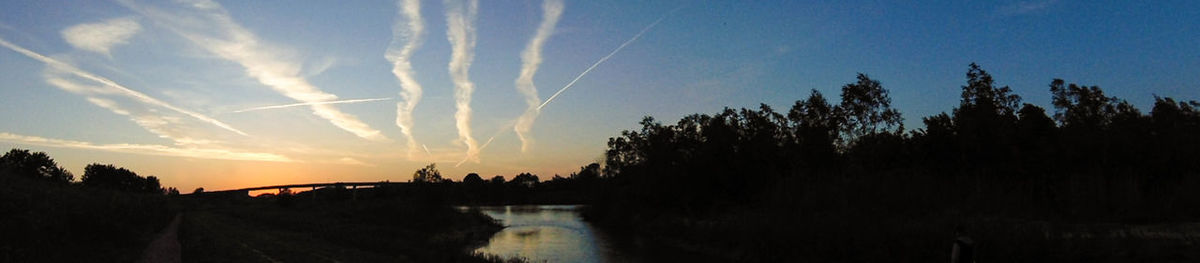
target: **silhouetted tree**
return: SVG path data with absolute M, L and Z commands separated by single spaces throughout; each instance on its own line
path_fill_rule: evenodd
M 462 179 L 462 183 L 471 184 L 481 184 L 484 182 L 482 178 L 476 173 L 469 173 Z
M 112 189 L 121 191 L 154 194 L 162 194 L 162 188 L 157 178 L 152 176 L 148 178 L 144 178 L 131 171 L 124 168 L 116 167 L 110 164 L 91 164 L 85 167 L 85 172 L 81 179 L 82 185 L 90 187 L 96 187 Z
M 429 164 L 429 165 L 414 172 L 411 182 L 418 183 L 440 183 L 448 181 L 442 177 L 440 173 L 437 169 L 435 164 Z
M 536 186 L 539 181 L 538 176 L 528 173 L 520 173 L 507 183 L 511 184 L 529 188 Z
M 867 75 L 861 73 L 857 74 L 857 82 L 844 85 L 842 89 L 840 111 L 844 118 L 841 129 L 848 143 L 852 143 L 857 138 L 865 135 L 877 133 L 900 133 L 903 129 L 902 118 L 897 110 L 890 108 L 891 100 L 888 95 L 888 91 L 883 89 L 879 81 L 870 79 Z
M 179 190 L 177 188 L 173 187 L 169 187 L 167 190 L 167 195 L 170 196 L 179 196 L 180 194 Z
M 198 187 L 200 188 L 196 188 L 193 192 L 193 194 L 198 194 L 206 192 L 204 191 L 206 190 L 202 187 Z
M 506 181 L 504 177 L 499 175 L 496 175 L 489 180 L 489 183 L 493 184 L 497 184 L 501 185 L 505 183 L 505 181 Z
M 837 146 L 840 140 L 839 129 L 844 121 L 836 107 L 831 106 L 820 92 L 814 89 L 806 100 L 798 100 L 789 111 L 787 116 L 791 126 L 792 140 L 786 143 L 790 149 L 791 154 L 796 155 L 794 164 L 810 172 L 826 170 L 835 165 L 835 160 L 837 156 Z
M 594 180 L 599 178 L 601 174 L 600 165 L 597 163 L 592 163 L 585 166 L 581 167 L 579 172 L 570 175 L 570 179 L 573 179 L 583 181 L 589 181 Z
M 6 172 L 21 176 L 43 179 L 58 183 L 66 184 L 72 181 L 74 176 L 68 171 L 60 166 L 44 152 L 33 152 L 23 149 L 13 149 L 0 157 L 0 172 Z
M 1016 112 L 1021 100 L 1019 96 L 1013 94 L 1009 86 L 997 87 L 991 75 L 976 64 L 971 63 L 966 74 L 967 80 L 967 85 L 961 87 L 961 98 L 959 106 L 953 110 L 953 122 L 956 129 L 957 144 L 962 158 L 959 162 L 972 165 L 977 168 L 991 170 L 1000 167 L 1007 167 L 1015 155 L 1008 147 L 1013 144 L 1016 123 L 1017 119 Z

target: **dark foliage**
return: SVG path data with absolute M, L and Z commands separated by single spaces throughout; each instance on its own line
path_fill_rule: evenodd
M 19 173 L 20 169 L 0 171 L 0 262 L 131 262 L 136 260 L 152 236 L 168 222 L 172 213 L 165 196 L 134 193 L 99 187 L 90 187 L 74 184 L 66 184 L 60 180 L 48 180 L 44 177 L 34 177 Z
M 884 249 L 848 258 L 838 246 L 792 250 L 783 247 L 810 239 L 864 248 L 887 246 L 890 237 L 943 238 L 951 225 L 965 223 L 988 229 L 979 235 L 1004 235 L 997 227 L 1034 228 L 1033 222 L 1165 222 L 1200 217 L 1200 210 L 1188 209 L 1200 205 L 1200 142 L 1200 104 L 1159 97 L 1148 116 L 1125 101 L 1105 95 L 1101 89 L 1054 80 L 1050 86 L 1054 107 L 1053 119 L 1039 106 L 1024 103 L 1009 87 L 998 87 L 988 72 L 971 63 L 968 70 L 960 104 L 953 111 L 923 118 L 926 127 L 905 133 L 899 116 L 879 82 L 859 73 L 856 82 L 843 86 L 840 104 L 832 107 L 818 91 L 795 103 L 785 116 L 764 104 L 756 109 L 727 109 L 712 115 L 689 115 L 668 126 L 648 116 L 641 121 L 641 130 L 626 131 L 609 140 L 599 194 L 586 215 L 597 222 L 619 225 L 665 239 L 676 238 L 700 247 L 707 246 L 733 259 L 775 261 L 791 256 L 896 261 L 886 255 L 905 252 Z M 1013 244 L 1011 260 L 1028 254 L 1070 258 L 1084 252 L 1067 249 L 1059 254 L 1036 252 L 1060 244 L 1022 245 L 1039 234 L 994 237 L 998 243 Z M 855 228 L 880 223 L 868 237 L 837 237 L 820 228 L 831 226 Z M 989 227 L 979 225 L 980 220 L 1008 220 Z M 934 260 L 940 253 L 920 254 L 913 258 Z M 913 220 L 935 225 L 912 225 Z
M 104 188 L 128 192 L 144 193 L 149 194 L 164 194 L 165 192 L 156 176 L 142 177 L 131 171 L 124 168 L 116 167 L 110 164 L 91 164 L 85 167 L 85 172 L 81 180 L 82 186 Z
M 23 149 L 13 149 L 0 157 L 0 171 L 7 175 L 41 179 L 61 184 L 70 184 L 74 178 L 73 174 L 61 167 L 51 158 L 45 152 L 33 152 Z

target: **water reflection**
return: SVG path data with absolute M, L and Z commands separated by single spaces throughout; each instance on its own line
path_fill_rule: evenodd
M 576 205 L 547 205 L 545 206 L 501 206 L 461 208 L 465 209 L 476 209 L 497 220 L 507 227 L 494 235 L 485 246 L 478 248 L 476 252 L 497 255 L 507 258 L 523 257 L 534 262 L 624 262 L 630 261 L 615 248 L 612 241 L 603 233 L 599 232 L 579 217 Z

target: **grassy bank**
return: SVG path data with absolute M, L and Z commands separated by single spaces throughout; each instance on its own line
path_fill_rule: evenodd
M 173 213 L 166 196 L 120 192 L 107 189 L 89 188 L 74 184 L 62 184 L 7 174 L 0 174 L 0 262 L 69 262 L 78 261 L 101 262 L 132 262 L 140 257 L 142 250 L 158 230 L 169 222 Z
M 232 260 L 242 262 L 324 262 L 333 261 L 356 262 L 490 262 L 491 260 L 469 254 L 470 249 L 485 241 L 501 227 L 485 216 L 477 213 L 463 213 L 441 205 L 428 205 L 393 198 L 335 201 L 296 199 L 284 206 L 276 200 L 205 200 L 189 211 L 180 233 L 185 262 L 224 262 Z

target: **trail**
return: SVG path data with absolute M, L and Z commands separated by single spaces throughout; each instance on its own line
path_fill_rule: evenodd
M 634 42 L 651 29 L 665 19 L 666 19 L 685 6 L 680 6 L 668 12 L 653 22 L 642 29 L 636 34 L 587 68 L 564 86 L 535 108 L 531 108 L 530 110 L 540 114 L 541 110 L 558 96 L 571 87 L 591 71 L 608 60 L 619 52 L 624 48 Z M 485 142 L 482 146 L 478 147 L 474 152 L 477 154 L 485 148 L 498 136 L 510 128 L 518 127 L 516 122 L 505 125 Z M 454 166 L 458 167 L 467 161 L 473 158 L 478 161 L 477 157 L 468 152 L 467 156 L 461 161 Z M 522 150 L 524 151 L 527 146 L 523 141 Z M 524 115 L 516 120 L 519 121 L 524 117 Z
M 178 238 L 178 230 L 183 214 L 178 212 L 174 218 L 158 235 L 156 239 L 147 246 L 138 262 L 181 262 L 181 247 Z

